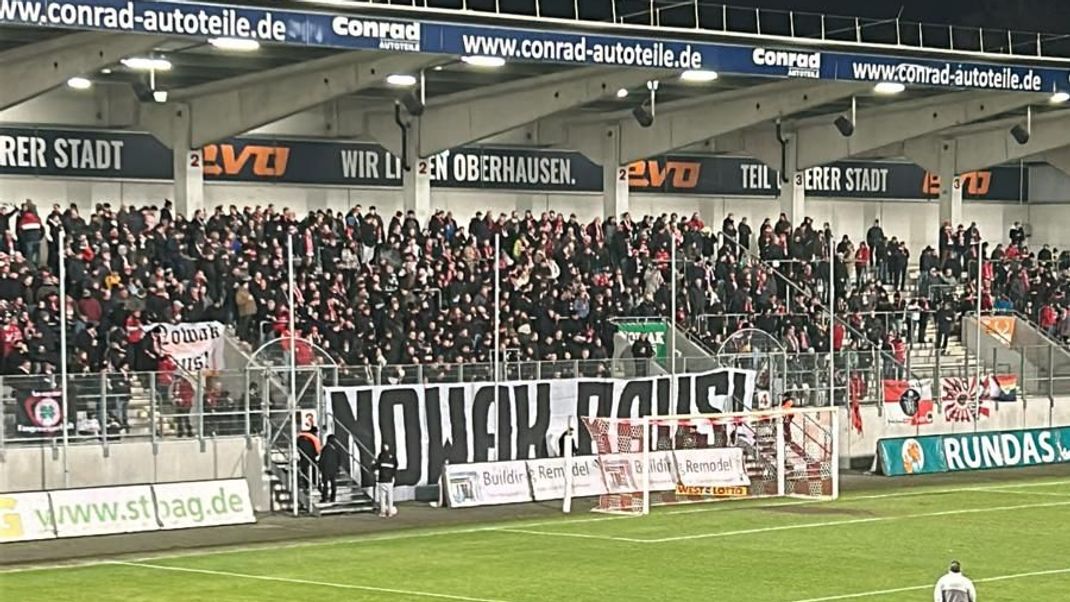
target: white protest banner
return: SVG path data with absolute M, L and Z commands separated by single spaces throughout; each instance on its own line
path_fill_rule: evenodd
M 12 493 L 0 494 L 0 543 L 52 539 L 56 537 L 49 497 L 46 492 L 34 492 L 30 493 Z
M 495 461 L 543 459 L 551 455 L 546 441 L 556 441 L 571 423 L 585 417 L 639 417 L 651 415 L 716 414 L 751 410 L 754 391 L 755 371 L 736 369 L 721 369 L 703 373 L 678 375 L 676 388 L 670 387 L 670 376 L 635 379 L 602 379 L 590 378 L 502 382 L 496 395 L 494 383 L 474 383 L 325 388 L 327 414 L 320 417 L 325 432 L 334 432 L 359 463 L 370 465 L 384 442 L 396 450 L 399 463 L 395 492 L 399 501 L 413 498 L 414 487 L 438 482 L 443 466 Z M 577 429 L 578 456 L 590 455 L 593 450 L 587 429 Z M 361 474 L 364 487 L 375 486 L 370 477 L 354 465 L 352 474 Z M 333 429 L 335 422 L 346 428 Z
M 150 485 L 58 490 L 50 492 L 57 537 L 71 537 L 159 530 Z
M 247 482 L 243 479 L 230 479 L 227 480 L 163 484 L 153 485 L 155 495 L 157 515 L 161 529 L 175 529 L 208 526 L 256 523 Z
M 172 356 L 177 364 L 185 370 L 191 372 L 198 372 L 204 370 L 224 370 L 224 326 L 218 322 L 199 322 L 197 323 L 162 324 L 151 324 L 144 327 L 145 332 L 158 336 L 163 353 Z
M 456 508 L 500 504 L 528 502 L 533 501 L 525 461 L 508 461 L 506 462 L 476 463 L 463 465 L 447 465 L 445 474 L 446 486 L 450 507 Z

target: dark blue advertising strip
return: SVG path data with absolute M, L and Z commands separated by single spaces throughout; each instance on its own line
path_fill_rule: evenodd
M 525 29 L 373 17 L 312 11 L 280 10 L 191 2 L 100 0 L 0 0 L 0 23 L 44 27 L 143 33 L 199 38 L 234 37 L 272 43 L 348 49 L 368 49 L 460 55 L 486 55 L 521 61 L 673 69 L 708 69 L 736 75 L 852 81 L 891 82 L 922 86 L 1032 92 L 1070 91 L 1070 69 L 1012 64 L 951 61 L 899 56 L 816 51 L 680 40 L 660 40 L 646 37 Z
M 220 181 L 364 187 L 401 187 L 402 163 L 378 144 L 246 137 L 209 145 L 203 149 L 203 173 L 207 181 Z M 0 128 L 0 174 L 51 177 L 171 180 L 173 171 L 171 152 L 150 135 L 142 133 L 16 128 Z M 415 169 L 427 169 L 434 187 L 553 193 L 569 192 L 598 193 L 602 191 L 602 168 L 578 152 L 479 146 L 448 151 L 419 162 Z M 635 162 L 628 167 L 629 188 L 634 192 L 684 195 L 773 197 L 780 193 L 779 173 L 753 158 L 673 155 Z M 901 162 L 845 161 L 806 170 L 805 181 L 808 196 L 820 198 L 895 199 L 931 199 L 939 197 L 940 179 L 916 165 Z M 964 197 L 978 200 L 1013 201 L 1028 200 L 1028 170 L 1003 166 L 961 175 Z

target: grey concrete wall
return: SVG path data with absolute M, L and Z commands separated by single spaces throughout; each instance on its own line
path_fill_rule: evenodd
M 159 442 L 156 454 L 150 441 L 113 442 L 109 445 L 107 457 L 99 444 L 70 445 L 68 458 L 70 479 L 69 486 L 73 488 L 234 478 L 245 478 L 249 484 L 252 500 L 257 511 L 269 511 L 269 492 L 264 466 L 263 441 L 257 436 L 248 441 L 243 437 L 224 437 L 205 441 L 205 448 L 202 452 L 198 440 L 180 439 Z M 62 449 L 45 446 L 8 447 L 0 464 L 0 492 L 31 491 L 64 488 L 64 478 Z

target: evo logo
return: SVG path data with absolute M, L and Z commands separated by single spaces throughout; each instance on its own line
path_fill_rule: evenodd
M 790 77 L 820 79 L 821 67 L 821 53 L 775 50 L 770 50 L 762 48 L 756 48 L 752 54 L 752 60 L 755 65 L 769 67 L 782 67 L 787 69 L 786 75 Z
M 332 19 L 332 30 L 336 35 L 345 37 L 378 39 L 378 49 L 383 50 L 417 52 L 421 51 L 421 23 L 414 22 L 380 21 L 339 16 Z

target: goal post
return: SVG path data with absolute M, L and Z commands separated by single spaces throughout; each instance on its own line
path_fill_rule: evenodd
M 837 498 L 839 493 L 838 460 L 839 426 L 837 408 L 793 408 L 758 412 L 634 418 L 584 418 L 581 422 L 591 435 L 603 487 L 594 511 L 631 515 L 648 514 L 652 506 L 767 497 L 795 497 L 819 500 Z

